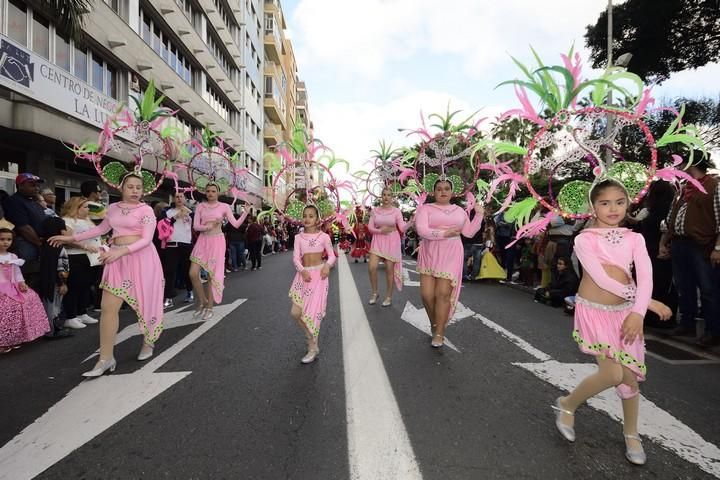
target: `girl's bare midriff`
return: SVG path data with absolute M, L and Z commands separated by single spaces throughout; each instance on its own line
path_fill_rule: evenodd
M 312 267 L 323 264 L 324 262 L 322 258 L 323 252 L 317 252 L 315 253 L 305 253 L 302 258 L 303 266 L 306 267 Z
M 585 272 L 582 277 L 578 292 L 578 295 L 588 301 L 605 305 L 618 305 L 626 302 L 626 300 L 599 287 L 591 277 Z M 625 285 L 630 284 L 631 280 L 623 270 L 617 266 L 604 264 L 603 267 L 609 277 Z
M 138 235 L 129 235 L 127 236 L 119 236 L 113 238 L 112 243 L 115 246 L 126 246 L 136 242 L 142 238 Z

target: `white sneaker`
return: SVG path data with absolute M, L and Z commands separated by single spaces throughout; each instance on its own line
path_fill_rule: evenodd
M 66 328 L 79 329 L 86 328 L 86 325 L 83 323 L 77 318 L 70 318 L 72 319 L 67 319 L 64 323 L 64 327 Z
M 84 324 L 88 325 L 91 324 L 96 324 L 100 321 L 86 314 L 84 314 L 79 317 L 75 317 L 79 320 Z

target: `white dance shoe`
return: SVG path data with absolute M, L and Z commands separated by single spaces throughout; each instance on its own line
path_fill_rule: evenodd
M 374 305 L 377 303 L 378 295 L 379 294 L 372 294 L 368 302 L 369 305 Z
M 433 335 L 431 342 L 431 346 L 434 348 L 438 348 L 443 347 L 444 343 L 444 336 L 438 335 Z
M 628 440 L 635 440 L 640 444 L 642 439 L 637 435 L 624 434 L 626 449 L 625 455 L 627 460 L 632 464 L 641 466 L 646 464 L 647 458 L 643 448 L 641 444 L 640 445 L 639 449 L 631 449 L 628 444 Z
M 83 373 L 82 376 L 90 378 L 100 377 L 107 371 L 114 372 L 117 364 L 115 359 L 113 358 L 106 360 L 99 360 L 96 364 L 93 370 Z
M 88 325 L 91 324 L 96 324 L 100 321 L 92 317 L 87 314 L 84 314 L 76 318 L 79 320 L 84 324 Z
M 385 298 L 381 305 L 383 307 L 387 307 L 392 305 L 392 299 L 390 298 Z
M 312 363 L 318 356 L 320 352 L 319 348 L 316 343 L 313 343 L 308 346 L 308 351 L 306 355 L 301 359 L 301 363 L 306 364 Z
M 143 345 L 138 355 L 137 360 L 139 361 L 143 361 L 148 359 L 152 357 L 154 353 L 154 348 L 151 346 L 144 344 Z
M 567 425 L 561 422 L 560 417 L 563 413 L 567 415 L 574 416 L 574 413 L 562 408 L 560 401 L 561 397 L 557 397 L 555 404 L 550 407 L 555 411 L 555 423 L 556 427 L 559 432 L 564 438 L 570 442 L 574 442 L 576 438 L 574 428 Z

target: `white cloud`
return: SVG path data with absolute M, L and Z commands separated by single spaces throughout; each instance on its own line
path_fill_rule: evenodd
M 397 147 L 409 145 L 417 141 L 419 137 L 407 138 L 407 132 L 401 132 L 397 129 L 415 130 L 421 126 L 421 107 L 426 118 L 430 113 L 444 113 L 449 106 L 451 111 L 458 110 L 464 111 L 457 118 L 463 115 L 469 116 L 474 110 L 468 102 L 449 93 L 438 91 L 415 91 L 386 103 L 355 102 L 341 103 L 330 102 L 316 104 L 313 113 L 315 128 L 319 138 L 334 151 L 336 155 L 349 161 L 354 171 L 366 168 L 365 162 L 370 158 L 370 150 L 377 148 L 381 138 Z M 495 117 L 502 109 L 498 107 L 488 107 L 480 112 L 476 117 Z M 427 122 L 428 127 L 433 122 Z

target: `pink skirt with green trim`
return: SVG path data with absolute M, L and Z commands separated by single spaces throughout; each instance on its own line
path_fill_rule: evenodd
M 293 304 L 301 308 L 302 312 L 302 319 L 311 334 L 316 338 L 318 337 L 322 320 L 325 316 L 329 284 L 328 278 L 323 279 L 320 274 L 323 265 L 319 265 L 315 267 L 307 267 L 306 269 L 310 274 L 311 278 L 309 282 L 305 282 L 302 276 L 299 272 L 295 275 L 288 295 L 291 299 Z
M 459 298 L 462 281 L 463 263 L 464 253 L 462 243 L 459 237 L 440 240 L 431 240 L 423 239 L 420 244 L 417 262 L 418 273 L 432 276 L 438 278 L 446 279 L 451 281 L 452 289 L 449 314 L 448 319 L 451 319 L 454 314 Z
M 629 369 L 636 374 L 638 381 L 644 381 L 647 369 L 645 363 L 645 350 L 643 338 L 638 338 L 631 344 L 626 344 L 621 338 L 622 326 L 625 319 L 631 312 L 633 304 L 628 302 L 620 305 L 604 305 L 588 301 L 580 296 L 576 296 L 573 337 L 578 344 L 581 351 L 591 355 L 610 359 Z
M 208 273 L 208 278 L 212 285 L 213 299 L 216 304 L 221 303 L 224 289 L 225 264 L 226 244 L 225 236 L 221 233 L 217 234 L 203 234 L 199 236 L 190 256 L 190 261 L 199 265 Z
M 104 267 L 100 288 L 124 300 L 136 313 L 141 331 L 145 338 L 145 342 L 151 345 L 155 343 L 163 329 L 164 278 L 161 263 L 157 252 L 153 244 L 149 245 L 135 252 L 123 256 Z
M 389 234 L 377 234 L 373 235 L 369 253 L 377 256 L 394 263 L 394 270 L 393 274 L 395 285 L 398 290 L 402 290 L 403 283 L 402 272 L 402 256 L 401 241 L 399 232 L 395 231 Z

